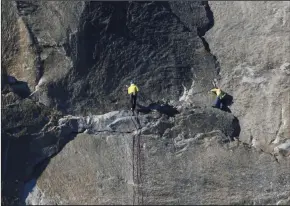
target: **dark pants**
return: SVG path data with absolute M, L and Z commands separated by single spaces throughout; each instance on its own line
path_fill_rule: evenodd
M 224 98 L 222 99 L 221 100 L 218 96 L 215 101 L 215 107 L 220 109 L 226 106 L 225 101 L 224 103 Z
M 131 101 L 131 107 L 132 111 L 134 111 L 136 107 L 137 94 L 135 95 L 131 94 L 130 103 Z

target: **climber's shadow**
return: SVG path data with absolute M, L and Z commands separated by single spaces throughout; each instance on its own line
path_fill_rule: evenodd
M 234 103 L 233 100 L 233 96 L 228 94 L 225 94 L 227 95 L 223 98 L 223 102 L 221 110 L 225 111 L 226 112 L 232 113 L 229 107 L 230 106 Z
M 166 104 L 155 103 L 151 103 L 147 106 L 143 106 L 139 104 L 137 104 L 138 107 L 137 112 L 139 112 L 147 114 L 151 112 L 152 110 L 156 110 L 162 114 L 164 114 L 170 117 L 174 117 L 176 114 L 180 114 L 179 113 L 177 110 L 177 109 L 170 105 Z

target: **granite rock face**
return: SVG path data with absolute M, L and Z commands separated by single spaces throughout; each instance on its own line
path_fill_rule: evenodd
M 290 178 L 289 71 L 289 2 L 191 2 L 111 2 L 57 1 L 2 1 L 2 30 L 1 123 L 2 201 L 3 205 L 44 204 L 277 204 L 290 204 Z M 230 108 L 233 114 L 209 107 L 214 99 L 207 93 L 214 83 L 234 97 L 234 103 Z M 126 86 L 133 79 L 141 89 L 138 101 L 138 115 L 133 117 L 129 109 Z
M 31 204 L 166 204 L 273 204 L 287 200 L 289 193 L 289 161 L 281 158 L 278 163 L 273 156 L 257 150 L 239 141 L 230 141 L 234 136 L 238 134 L 239 128 L 235 118 L 230 114 L 210 108 L 198 108 L 187 112 L 179 114 L 174 118 L 168 118 L 165 114 L 158 118 L 152 114 L 142 115 L 123 121 L 125 112 L 121 111 L 93 117 L 84 117 L 75 124 L 75 128 L 84 128 L 84 119 L 90 119 L 95 121 L 87 121 L 87 128 L 92 128 L 100 123 L 104 129 L 96 129 L 93 135 L 91 130 L 77 135 L 73 141 L 69 142 L 59 154 L 51 160 L 49 164 L 38 180 L 36 185 L 26 199 L 26 203 Z M 109 129 L 113 122 L 118 122 L 122 129 L 127 127 L 127 131 Z M 66 117 L 60 121 L 68 125 L 75 121 L 76 117 Z M 135 130 L 133 124 L 140 125 L 140 129 Z M 210 122 L 213 124 L 207 124 L 203 122 Z
M 221 68 L 219 85 L 234 96 L 235 102 L 232 107 L 233 113 L 239 118 L 242 129 L 240 139 L 268 152 L 274 153 L 283 144 L 287 144 L 288 152 L 283 152 L 289 156 L 290 122 L 290 50 L 290 2 L 210 2 L 210 6 L 214 14 L 215 22 L 215 26 L 206 34 L 206 38 L 211 48 L 211 52 L 217 57 Z
M 66 140 L 58 134 L 60 130 L 55 127 L 57 124 L 57 120 L 62 115 L 56 111 L 52 111 L 39 103 L 36 103 L 29 99 L 19 100 L 14 103 L 7 105 L 1 109 L 1 128 L 2 142 L 1 146 L 2 154 L 1 158 L 2 170 L 2 202 L 8 204 L 16 204 L 19 200 L 23 192 L 25 182 L 31 179 L 31 178 L 37 170 L 36 167 L 48 158 L 57 153 L 60 149 L 68 140 Z
M 44 104 L 72 114 L 100 114 L 121 108 L 125 108 L 128 103 L 125 86 L 133 79 L 141 87 L 142 101 L 147 103 L 151 101 L 164 100 L 177 101 L 185 89 L 189 90 L 194 80 L 195 84 L 195 90 L 210 89 L 210 83 L 216 74 L 215 61 L 211 54 L 207 52 L 198 33 L 200 28 L 204 29 L 209 22 L 204 7 L 201 2 L 187 2 L 183 3 L 155 2 L 146 3 L 138 2 L 35 2 L 19 1 L 11 3 L 13 17 L 19 16 L 17 20 L 6 17 L 7 23 L 13 22 L 21 34 L 14 40 L 17 46 L 22 48 L 25 52 L 18 51 L 25 60 L 16 60 L 19 54 L 15 55 L 15 63 L 6 69 L 9 74 L 28 82 L 33 93 L 34 98 Z M 17 63 L 25 64 L 28 69 L 13 69 Z M 199 96 L 200 102 L 204 103 L 207 98 L 207 94 Z M 12 32 L 11 28 L 6 28 L 7 32 Z M 15 72 L 21 70 L 23 74 Z

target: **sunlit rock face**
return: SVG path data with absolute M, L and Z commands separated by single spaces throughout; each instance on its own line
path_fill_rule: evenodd
M 234 95 L 235 102 L 232 107 L 233 113 L 239 118 L 242 129 L 240 139 L 266 151 L 272 153 L 279 148 L 289 148 L 282 153 L 289 154 L 290 124 L 290 52 L 290 6 L 289 2 L 210 2 L 210 7 L 214 14 L 215 24 L 213 28 L 206 33 L 206 38 L 211 48 L 211 52 L 215 55 L 219 61 L 221 69 L 220 76 L 220 86 Z
M 289 2 L 174 2 L 83 2 L 71 1 L 22 2 L 2 1 L 2 41 L 1 136 L 2 203 L 6 205 L 41 204 L 237 204 L 290 204 L 289 123 Z M 208 92 L 215 83 L 235 98 L 230 108 L 231 113 L 210 107 L 214 99 Z M 133 79 L 140 88 L 137 108 L 139 113 L 133 116 L 129 108 L 126 87 Z

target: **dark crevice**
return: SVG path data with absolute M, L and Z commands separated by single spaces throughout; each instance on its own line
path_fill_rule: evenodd
M 215 68 L 217 73 L 216 74 L 218 78 L 220 78 L 220 74 L 219 76 L 220 70 L 220 65 L 218 60 L 216 56 L 211 53 L 211 50 L 209 45 L 204 36 L 206 33 L 208 31 L 213 27 L 215 22 L 213 13 L 208 3 L 208 1 L 202 1 L 202 5 L 203 5 L 205 10 L 207 19 L 208 19 L 208 23 L 201 27 L 198 27 L 197 29 L 197 33 L 201 40 L 202 40 L 205 50 L 211 54 L 212 55 L 215 62 Z M 238 118 L 236 117 L 235 117 L 233 122 L 233 126 L 234 130 L 230 137 L 230 139 L 233 141 L 236 137 L 238 140 L 239 134 L 240 136 L 241 129 Z M 231 97 L 226 101 L 232 102 L 228 104 L 228 106 L 232 104 L 233 102 L 233 98 L 232 96 L 228 94 L 227 97 Z M 230 111 L 229 107 L 224 107 L 222 110 L 226 112 L 227 112 L 231 113 L 231 109 Z M 214 82 L 215 86 L 217 86 L 216 83 L 217 83 L 215 78 Z
M 34 4 L 30 1 L 16 1 L 16 6 L 20 16 L 25 16 L 33 14 L 37 11 L 38 7 L 38 5 Z
M 60 45 L 58 45 L 54 44 L 54 45 L 45 44 L 40 46 L 44 49 L 55 48 L 59 48 L 63 47 L 64 44 Z
M 211 53 L 211 51 L 208 43 L 205 39 L 204 37 L 200 36 L 198 37 L 200 37 L 202 41 L 206 51 L 210 53 Z
M 210 7 L 207 1 L 203 1 L 202 4 L 204 7 L 206 12 L 206 16 L 208 20 L 208 23 L 202 27 L 198 27 L 197 30 L 199 36 L 204 36 L 206 32 L 210 30 L 214 25 L 214 17 L 213 12 L 212 12 Z
M 95 134 L 105 132 L 113 133 L 124 134 L 131 134 L 136 130 L 131 131 L 123 132 L 112 130 L 102 130 L 98 131 L 95 131 L 91 134 Z
M 71 53 L 72 55 L 71 40 L 73 39 L 73 35 L 74 35 L 71 30 L 70 28 L 71 27 L 67 28 L 66 33 L 66 41 L 67 42 L 63 43 L 62 47 L 63 47 L 66 53 L 66 56 L 70 57 L 72 56 Z M 72 57 L 71 60 L 73 61 Z
M 204 37 L 205 33 L 211 29 L 214 25 L 215 21 L 214 20 L 214 16 L 212 11 L 208 3 L 208 1 L 202 1 L 202 5 L 203 5 L 205 10 L 207 19 L 208 19 L 208 23 L 201 27 L 197 27 L 197 33 L 201 40 L 202 40 L 204 47 L 207 52 L 211 53 L 210 47 L 208 43 Z M 217 57 L 212 54 L 213 57 L 215 61 L 215 67 L 217 72 L 217 76 L 219 76 L 220 70 L 220 65 L 217 59 Z
M 241 130 L 239 121 L 237 117 L 234 117 L 234 119 L 232 123 L 232 126 L 234 130 L 232 134 L 230 136 L 231 140 L 234 140 L 236 138 L 238 139 Z

